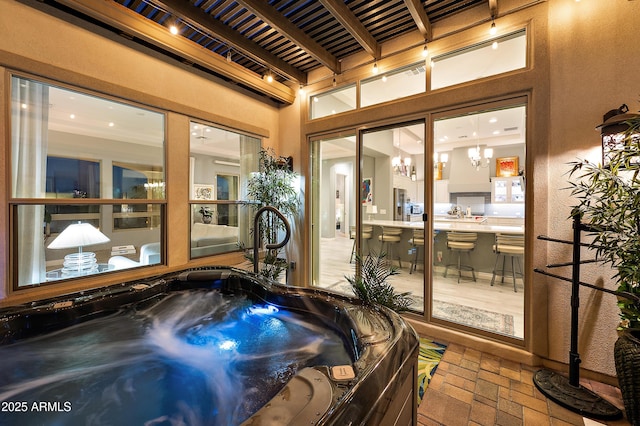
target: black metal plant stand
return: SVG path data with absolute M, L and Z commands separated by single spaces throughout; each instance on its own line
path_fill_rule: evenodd
M 579 366 L 581 362 L 578 350 L 578 323 L 579 301 L 579 289 L 581 285 L 597 290 L 613 294 L 618 294 L 617 292 L 592 285 L 580 281 L 580 264 L 597 262 L 597 260 L 580 260 L 580 246 L 591 246 L 581 242 L 581 232 L 593 230 L 589 226 L 581 223 L 581 216 L 577 213 L 573 213 L 573 241 L 561 240 L 539 235 L 539 239 L 558 243 L 569 244 L 573 246 L 573 253 L 572 262 L 545 265 L 549 268 L 572 266 L 572 277 L 568 278 L 535 268 L 534 271 L 555 278 L 572 283 L 571 300 L 571 327 L 569 361 L 569 377 L 545 369 L 537 371 L 534 375 L 533 380 L 537 388 L 546 396 L 563 407 L 587 417 L 606 420 L 611 419 L 618 419 L 622 417 L 622 411 L 592 391 L 579 384 Z

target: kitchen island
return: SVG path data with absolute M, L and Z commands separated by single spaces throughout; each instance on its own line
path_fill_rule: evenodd
M 435 273 L 442 272 L 447 264 L 455 263 L 455 257 L 447 248 L 447 231 L 470 232 L 477 232 L 478 238 L 475 249 L 470 253 L 471 263 L 479 277 L 490 280 L 496 260 L 496 255 L 492 248 L 495 242 L 495 234 L 502 233 L 524 235 L 525 228 L 522 219 L 516 220 L 503 220 L 477 216 L 469 218 L 448 218 L 436 217 L 433 223 L 433 263 Z M 368 245 L 371 251 L 377 253 L 381 252 L 382 248 L 378 238 L 382 234 L 382 227 L 403 228 L 401 241 L 394 247 L 394 259 L 398 253 L 402 262 L 402 266 L 408 268 L 415 256 L 414 247 L 410 244 L 410 240 L 413 236 L 413 230 L 424 230 L 424 221 L 364 220 L 363 225 L 373 225 L 373 237 L 363 245 L 366 251 Z M 454 275 L 458 271 L 451 271 Z M 422 250 L 418 256 L 422 256 Z M 419 258 L 420 267 L 422 262 Z

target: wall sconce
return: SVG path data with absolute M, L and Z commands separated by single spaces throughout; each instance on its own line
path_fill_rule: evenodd
M 109 242 L 111 240 L 91 224 L 78 222 L 70 225 L 62 231 L 48 247 L 51 249 L 59 249 L 78 248 L 78 252 L 69 254 L 64 257 L 63 267 L 61 272 L 63 277 L 71 277 L 91 274 L 99 272 L 97 261 L 94 252 L 82 252 L 83 247 L 93 245 Z
M 627 138 L 635 139 L 640 138 L 639 134 L 630 135 L 627 133 L 629 129 L 628 120 L 635 118 L 640 114 L 628 113 L 628 108 L 626 104 L 622 104 L 618 109 L 608 111 L 603 117 L 603 123 L 595 128 L 601 130 L 603 166 L 608 166 L 615 151 L 619 151 L 624 149 L 629 140 Z M 640 157 L 632 163 L 640 163 Z
M 436 151 L 433 158 L 434 162 L 434 169 L 436 170 L 435 175 L 435 179 L 438 180 L 442 180 L 442 173 L 443 169 L 448 161 L 448 154 L 446 153 L 438 154 Z
M 471 162 L 472 166 L 479 170 L 481 167 L 484 168 L 488 167 L 490 163 L 490 160 L 493 156 L 493 149 L 489 148 L 484 148 L 484 163 L 480 153 L 480 149 L 479 144 L 477 147 L 468 149 L 468 156 Z

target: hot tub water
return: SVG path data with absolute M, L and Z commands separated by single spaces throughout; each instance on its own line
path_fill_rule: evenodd
M 0 413 L 0 424 L 53 424 L 226 425 L 239 424 L 267 402 L 301 369 L 307 366 L 352 364 L 353 360 L 336 333 L 311 318 L 267 304 L 256 304 L 243 295 L 223 295 L 219 291 L 197 290 L 171 293 L 151 306 L 130 307 L 112 315 L 41 336 L 0 347 L 0 402 L 15 402 L 11 410 Z

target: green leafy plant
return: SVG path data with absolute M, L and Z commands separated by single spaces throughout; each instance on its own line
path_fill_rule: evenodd
M 213 213 L 210 208 L 206 206 L 202 206 L 201 208 L 200 206 L 199 213 L 201 214 L 203 218 L 206 217 L 212 217 Z
M 286 158 L 276 155 L 272 149 L 267 148 L 260 151 L 259 158 L 259 170 L 250 176 L 247 183 L 247 190 L 248 198 L 257 202 L 253 205 L 255 211 L 264 206 L 272 206 L 279 210 L 282 214 L 290 220 L 297 214 L 300 202 L 295 185 L 297 174 L 288 168 Z M 261 242 L 269 244 L 277 243 L 281 232 L 285 231 L 285 226 L 279 218 L 271 212 L 266 212 L 261 215 L 259 229 Z M 266 252 L 259 273 L 268 278 L 277 280 L 288 265 L 286 260 L 280 257 L 281 249 L 271 249 Z M 249 250 L 244 256 L 253 262 L 252 254 Z M 252 232 L 256 232 L 255 228 Z
M 619 148 L 607 155 L 610 160 L 607 166 L 583 160 L 571 162 L 570 177 L 577 179 L 570 182 L 572 195 L 580 201 L 574 208 L 574 214 L 581 214 L 584 222 L 593 228 L 591 246 L 600 260 L 616 269 L 614 277 L 618 286 L 620 315 L 621 320 L 618 330 L 627 329 L 640 333 L 640 116 L 627 121 L 629 127 Z
M 386 257 L 386 253 L 377 254 L 373 253 L 369 256 L 363 257 L 356 253 L 356 265 L 361 265 L 360 274 L 345 277 L 350 284 L 356 296 L 367 303 L 383 305 L 397 312 L 407 311 L 412 303 L 411 292 L 397 293 L 392 285 L 387 281 L 391 276 L 398 275 L 399 271 Z

